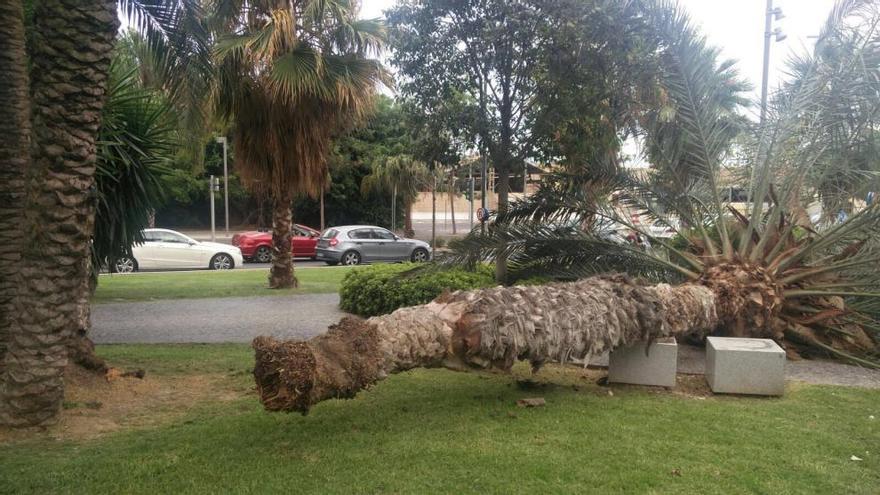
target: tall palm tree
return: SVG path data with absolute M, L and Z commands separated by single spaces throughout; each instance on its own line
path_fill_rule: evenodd
M 222 32 L 215 52 L 218 72 L 215 98 L 220 114 L 232 121 L 236 156 L 235 164 L 245 185 L 256 193 L 268 193 L 273 200 L 273 259 L 268 284 L 273 288 L 296 286 L 290 249 L 292 216 L 290 205 L 295 193 L 317 197 L 326 185 L 328 160 L 332 137 L 363 117 L 370 108 L 378 84 L 387 78 L 380 62 L 366 58 L 380 50 L 385 38 L 384 28 L 378 21 L 358 19 L 358 3 L 348 0 L 262 0 L 248 3 L 218 2 L 214 22 Z
M 82 282 L 89 277 L 89 256 L 94 210 L 93 192 L 96 157 L 96 140 L 107 83 L 111 51 L 118 24 L 115 1 L 78 2 L 70 0 L 49 0 L 36 3 L 29 58 L 31 65 L 29 75 L 24 75 L 27 67 L 20 55 L 25 41 L 20 1 L 4 2 L 4 14 L 0 23 L 0 45 L 12 48 L 12 55 L 7 57 L 4 49 L 1 79 L 12 82 L 12 91 L 21 101 L 1 109 L 0 121 L 21 127 L 27 134 L 31 150 L 17 164 L 4 159 L 3 170 L 20 173 L 28 193 L 19 213 L 21 242 L 19 286 L 12 302 L 12 312 L 4 318 L 8 325 L 3 370 L 0 380 L 0 424 L 37 424 L 53 421 L 63 400 L 63 370 L 66 363 L 68 342 L 77 324 L 77 302 L 83 289 Z M 6 150 L 20 141 L 21 135 L 0 137 Z M 25 92 L 29 82 L 30 94 Z
M 880 224 L 880 204 L 873 204 L 839 224 L 823 230 L 800 229 L 789 206 L 801 200 L 800 180 L 822 158 L 826 145 L 816 139 L 830 115 L 817 96 L 834 80 L 838 85 L 861 84 L 864 79 L 879 81 L 880 64 L 863 65 L 864 60 L 874 60 L 880 45 L 880 6 L 869 0 L 843 0 L 833 12 L 821 36 L 842 29 L 860 29 L 866 41 L 858 48 L 840 55 L 850 61 L 829 72 L 816 67 L 781 98 L 766 127 L 759 130 L 750 164 L 756 168 L 751 211 L 744 214 L 726 207 L 718 183 L 718 147 L 726 144 L 729 120 L 719 117 L 715 106 L 702 104 L 717 90 L 717 78 L 702 78 L 701 44 L 687 18 L 669 1 L 647 2 L 646 19 L 671 43 L 664 56 L 670 75 L 666 89 L 682 117 L 680 143 L 703 179 L 698 197 L 658 196 L 636 175 L 619 177 L 619 205 L 585 202 L 578 197 L 541 196 L 542 203 L 523 208 L 487 236 L 471 236 L 458 246 L 458 262 L 506 254 L 516 268 L 577 277 L 615 270 L 656 280 L 635 281 L 627 275 L 592 276 L 579 281 L 534 287 L 502 287 L 443 295 L 430 303 L 366 320 L 345 319 L 326 334 L 304 342 L 280 342 L 263 336 L 253 341 L 257 360 L 254 373 L 266 409 L 305 412 L 316 403 L 331 397 L 350 397 L 368 385 L 393 373 L 416 367 L 487 368 L 509 369 L 517 359 L 528 360 L 536 370 L 545 362 L 585 358 L 621 345 L 660 337 L 715 332 L 773 338 L 789 347 L 829 353 L 870 366 L 878 366 L 880 275 L 873 267 L 880 262 L 876 232 Z M 653 241 L 654 250 L 613 241 L 600 232 L 560 227 L 566 220 L 592 214 L 617 228 L 628 228 Z M 630 219 L 630 208 L 681 233 L 687 247 L 678 248 Z M 880 111 L 880 91 L 871 104 Z M 686 221 L 689 230 L 681 229 L 679 220 Z M 688 37 L 672 37 L 689 30 Z
M 431 181 L 430 174 L 426 165 L 408 155 L 399 155 L 386 158 L 382 161 L 373 165 L 371 173 L 362 179 L 361 188 L 364 193 L 379 191 L 391 192 L 392 200 L 392 212 L 396 211 L 398 199 L 404 204 L 404 232 L 409 236 L 413 230 L 412 221 L 412 205 L 416 200 L 421 189 Z M 396 228 L 396 222 L 392 221 L 392 230 Z
M 117 2 L 110 0 L 43 0 L 39 2 L 7 0 L 0 7 L 0 100 L 0 120 L 4 131 L 0 138 L 0 219 L 4 240 L 0 271 L 0 424 L 19 425 L 49 424 L 57 419 L 63 397 L 63 371 L 67 363 L 70 342 L 78 327 L 91 270 L 90 261 L 91 241 L 94 227 L 97 139 L 108 85 L 110 61 L 118 27 Z M 151 28 L 154 40 L 162 44 L 181 33 L 182 7 L 194 2 L 121 0 L 120 6 L 136 7 L 142 16 L 135 20 L 138 25 Z M 25 26 L 24 5 L 29 8 L 31 23 Z M 7 245 L 5 236 L 18 237 Z

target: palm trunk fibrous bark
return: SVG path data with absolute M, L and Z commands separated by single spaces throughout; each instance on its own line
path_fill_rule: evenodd
M 14 301 L 15 312 L 10 327 L 4 374 L 0 375 L 0 421 L 13 425 L 41 425 L 57 421 L 64 394 L 63 371 L 67 364 L 70 341 L 78 325 L 78 306 L 83 290 L 83 280 L 89 277 L 89 260 L 95 200 L 96 139 L 106 92 L 111 54 L 118 24 L 115 1 L 42 0 L 36 6 L 31 75 L 32 141 L 32 166 L 28 178 L 20 286 Z
M 347 398 L 388 375 L 418 367 L 444 367 L 457 370 L 495 368 L 509 370 L 516 360 L 528 360 L 536 371 L 544 363 L 586 359 L 621 345 L 669 336 L 708 332 L 718 324 L 715 293 L 707 287 L 697 284 L 646 286 L 622 276 L 603 276 L 571 283 L 540 286 L 503 287 L 446 294 L 425 305 L 399 309 L 391 314 L 363 320 L 351 317 L 344 319 L 325 334 L 305 342 L 281 341 L 260 336 L 252 342 L 256 352 L 255 378 L 263 404 L 268 410 L 306 413 L 314 404 L 330 398 Z
M 288 195 L 275 199 L 273 204 L 272 263 L 269 276 L 269 287 L 275 289 L 297 287 L 298 282 L 294 274 L 293 260 L 291 246 L 292 218 L 291 199 Z
M 5 118 L 0 119 L 0 375 L 3 370 L 13 300 L 19 285 L 20 259 L 25 191 L 25 174 L 30 156 L 30 120 L 29 91 L 25 34 L 21 1 L 0 2 L 0 104 Z

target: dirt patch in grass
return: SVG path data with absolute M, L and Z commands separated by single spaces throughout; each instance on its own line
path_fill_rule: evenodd
M 59 423 L 50 427 L 35 429 L 12 430 L 0 428 L 0 444 L 25 440 L 41 439 L 64 440 L 88 440 L 122 429 L 143 428 L 167 423 L 182 416 L 195 407 L 206 402 L 229 402 L 252 393 L 241 382 L 222 374 L 197 374 L 170 376 L 147 374 L 144 378 L 126 377 L 113 370 L 106 376 L 88 371 L 76 366 L 72 366 L 67 369 L 65 376 L 66 385 L 64 407 Z

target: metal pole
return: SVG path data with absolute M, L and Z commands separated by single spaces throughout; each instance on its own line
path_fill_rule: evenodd
M 767 0 L 767 4 L 765 14 L 764 51 L 763 58 L 763 68 L 762 81 L 761 100 L 760 123 L 763 124 L 766 117 L 766 113 L 768 89 L 770 51 L 770 46 L 772 33 L 771 29 L 772 25 L 773 9 L 773 0 Z
M 484 212 L 487 207 L 487 158 L 484 154 L 482 162 L 481 187 L 481 205 Z M 485 222 L 481 221 L 481 233 L 485 236 Z
M 468 183 L 470 197 L 469 206 L 469 217 L 470 221 L 469 226 L 470 230 L 473 230 L 474 204 L 474 194 L 475 186 L 474 188 L 473 166 L 473 162 L 469 162 L 469 185 Z
M 224 169 L 224 197 L 225 219 L 225 230 L 227 234 L 230 228 L 229 211 L 229 198 L 228 191 L 229 193 L 228 180 L 228 169 L 227 146 L 227 140 L 224 136 L 223 141 Z
M 215 180 L 213 175 L 211 175 L 209 180 L 210 200 L 211 234 L 211 241 L 214 242 L 216 241 L 215 223 L 215 211 L 214 196 Z
M 391 221 L 391 229 L 392 233 L 396 228 L 396 203 L 397 189 L 397 185 L 395 184 L 392 191 L 392 198 Z

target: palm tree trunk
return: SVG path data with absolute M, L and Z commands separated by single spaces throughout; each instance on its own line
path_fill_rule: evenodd
M 45 0 L 37 3 L 32 55 L 32 110 L 33 122 L 32 171 L 29 177 L 25 222 L 25 247 L 21 262 L 21 285 L 14 301 L 15 315 L 10 326 L 5 371 L 0 377 L 0 423 L 15 425 L 37 425 L 53 423 L 57 420 L 64 394 L 63 370 L 67 364 L 70 340 L 78 325 L 78 302 L 81 298 L 85 280 L 89 277 L 88 263 L 94 214 L 96 139 L 105 98 L 111 54 L 118 24 L 115 1 Z
M 414 235 L 413 225 L 412 218 L 412 201 L 406 200 L 404 207 L 404 233 L 405 237 L 413 237 Z
M 273 207 L 273 231 L 272 235 L 273 247 L 272 263 L 269 276 L 269 287 L 275 289 L 297 287 L 298 282 L 294 274 L 293 260 L 291 248 L 292 217 L 291 204 L 291 198 L 288 194 L 274 200 Z
M 23 207 L 25 195 L 25 174 L 30 158 L 30 103 L 22 3 L 18 1 L 0 2 L 0 81 L 0 134 L 0 375 L 3 371 L 13 300 L 19 284 L 21 243 L 23 233 Z
M 329 398 L 348 397 L 391 374 L 418 367 L 443 367 L 459 369 L 496 367 L 508 371 L 516 360 L 529 360 L 536 371 L 543 363 L 585 359 L 622 345 L 664 337 L 710 331 L 718 324 L 715 293 L 707 287 L 695 284 L 646 286 L 637 284 L 622 276 L 588 278 L 574 283 L 537 286 L 498 287 L 443 295 L 426 305 L 400 309 L 391 314 L 365 320 L 346 318 L 322 335 L 305 342 L 279 341 L 269 337 L 259 337 L 252 342 L 256 352 L 255 378 L 262 401 L 267 410 L 307 412 L 312 405 Z
M 452 175 L 450 175 L 450 180 L 448 186 L 448 193 L 450 204 L 450 212 L 452 223 L 452 233 L 454 236 L 457 232 L 456 227 L 455 217 L 454 200 L 455 202 L 454 183 L 455 177 Z

